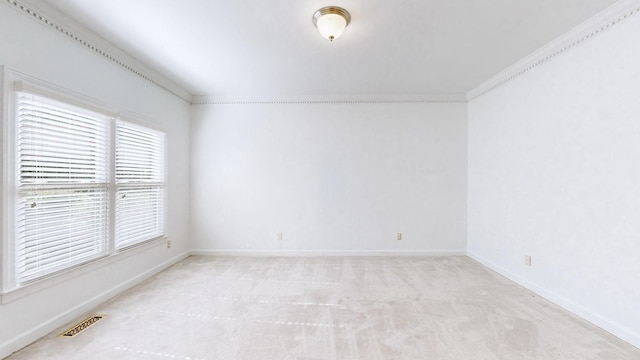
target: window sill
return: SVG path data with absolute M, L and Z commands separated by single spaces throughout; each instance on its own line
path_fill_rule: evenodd
M 62 283 L 79 276 L 98 269 L 112 264 L 143 251 L 166 244 L 168 237 L 164 236 L 156 239 L 128 249 L 125 251 L 115 253 L 79 266 L 74 267 L 70 269 L 64 270 L 56 274 L 24 285 L 11 290 L 4 293 L 0 293 L 0 304 L 4 305 L 15 301 L 19 299 L 33 294 L 55 285 Z

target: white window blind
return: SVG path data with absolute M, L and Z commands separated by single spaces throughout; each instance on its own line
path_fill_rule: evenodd
M 17 120 L 16 159 L 17 176 L 16 241 L 16 268 L 18 282 L 23 282 L 73 266 L 107 254 L 109 234 L 109 174 L 110 120 L 107 116 L 41 96 L 17 91 L 16 116 Z
M 164 135 L 159 132 L 119 120 L 116 124 L 116 147 L 115 156 L 116 178 L 116 236 L 115 243 L 118 250 L 159 237 L 164 235 L 164 183 L 165 179 L 164 158 Z

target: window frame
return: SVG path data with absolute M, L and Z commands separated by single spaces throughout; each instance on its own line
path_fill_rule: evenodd
M 141 115 L 109 104 L 2 66 L 0 70 L 0 113 L 3 122 L 0 128 L 3 156 L 0 171 L 2 202 L 2 212 L 0 222 L 0 232 L 2 236 L 0 243 L 0 302 L 4 304 L 40 289 L 79 275 L 90 269 L 98 268 L 135 254 L 147 248 L 163 244 L 169 236 L 167 216 L 168 200 L 167 190 L 168 176 L 168 139 L 167 132 L 155 123 Z M 108 116 L 109 147 L 107 151 L 109 180 L 107 192 L 108 200 L 108 228 L 107 251 L 105 255 L 20 283 L 16 259 L 17 234 L 15 230 L 18 198 L 17 167 L 18 162 L 17 139 L 17 112 L 16 103 L 18 91 L 25 91 Z M 116 194 L 117 188 L 115 172 L 115 131 L 118 120 L 162 134 L 163 140 L 162 157 L 163 177 L 161 186 L 162 190 L 162 235 L 116 250 L 115 226 L 116 218 Z

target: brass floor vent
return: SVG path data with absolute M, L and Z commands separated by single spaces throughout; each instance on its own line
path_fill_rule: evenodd
M 99 321 L 107 315 L 96 314 L 89 317 L 75 325 L 61 334 L 59 335 L 62 337 L 72 337 L 77 335 Z

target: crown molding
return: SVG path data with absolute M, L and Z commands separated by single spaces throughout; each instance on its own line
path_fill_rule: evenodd
M 441 94 L 419 95 L 307 95 L 275 96 L 228 96 L 198 95 L 193 97 L 192 105 L 250 105 L 273 104 L 374 104 L 378 103 L 383 104 L 400 104 L 425 103 L 429 104 L 446 103 L 467 103 L 466 95 L 462 93 L 458 94 Z
M 608 30 L 640 12 L 640 0 L 620 0 L 603 11 L 559 37 L 485 81 L 468 92 L 466 97 L 469 102 L 519 77 L 529 71 L 548 62 L 554 58 L 583 43 L 601 33 Z
M 177 97 L 189 103 L 192 101 L 192 95 L 187 91 L 164 76 L 120 49 L 108 41 L 99 36 L 44 1 L 26 0 L 1 0 L 0 2 L 37 22 L 51 30 L 64 36 L 80 45 L 86 49 L 118 65 L 122 68 L 168 93 Z

